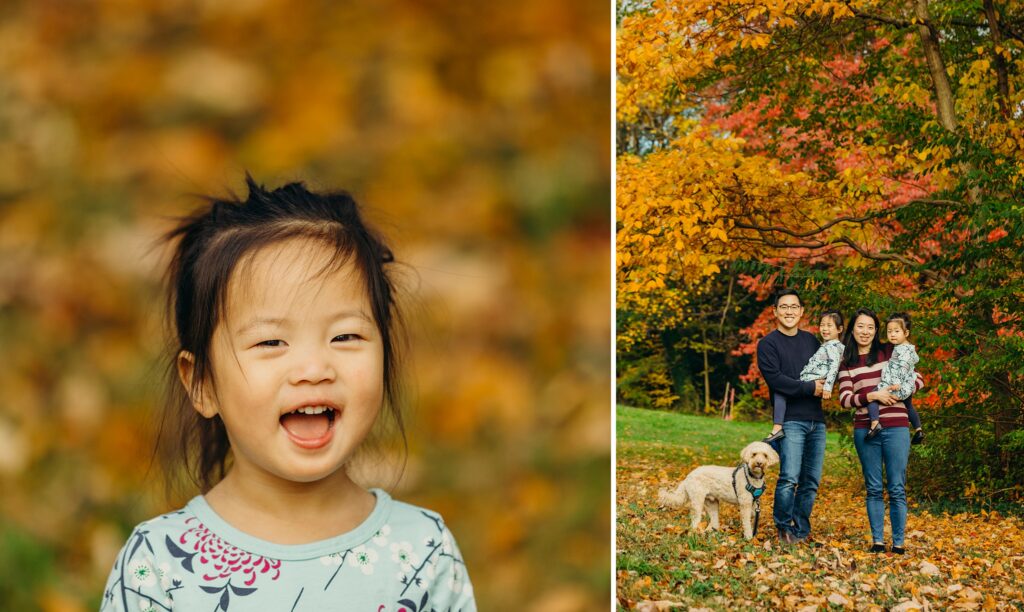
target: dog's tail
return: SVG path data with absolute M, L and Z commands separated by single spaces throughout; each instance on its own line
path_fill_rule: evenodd
M 679 508 L 683 507 L 688 503 L 689 499 L 685 489 L 681 485 L 674 490 L 660 489 L 658 499 L 659 505 L 674 508 Z

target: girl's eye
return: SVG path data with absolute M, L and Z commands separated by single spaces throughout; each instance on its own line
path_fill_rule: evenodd
M 332 339 L 332 342 L 335 341 L 347 342 L 361 339 L 360 336 L 356 334 L 339 334 Z
M 260 342 L 255 346 L 264 347 L 279 347 L 283 345 L 283 341 L 276 339 L 272 340 L 268 340 Z

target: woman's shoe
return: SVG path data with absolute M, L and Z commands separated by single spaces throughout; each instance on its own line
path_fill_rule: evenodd
M 780 430 L 764 438 L 762 441 L 769 444 L 778 440 L 780 440 L 785 437 L 784 430 Z
M 910 443 L 913 445 L 918 445 L 923 443 L 924 437 L 923 431 L 921 429 L 917 429 L 914 433 Z
M 883 428 L 880 424 L 881 423 L 877 423 L 871 427 L 868 431 L 866 435 L 866 439 L 871 439 L 881 432 Z
M 895 554 L 905 554 L 905 547 L 903 546 L 899 546 L 893 545 L 891 548 L 891 552 Z
M 884 544 L 873 544 L 869 550 L 869 552 L 874 553 L 882 553 L 886 552 L 886 548 Z

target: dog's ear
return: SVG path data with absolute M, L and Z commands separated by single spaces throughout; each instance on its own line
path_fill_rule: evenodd
M 765 446 L 767 447 L 766 451 L 768 459 L 767 467 L 773 466 L 779 464 L 780 458 L 778 454 L 771 446 L 766 444 Z

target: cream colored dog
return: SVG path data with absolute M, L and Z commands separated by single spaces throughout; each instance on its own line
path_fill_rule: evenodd
M 705 510 L 710 518 L 709 529 L 719 530 L 719 502 L 736 503 L 739 507 L 744 537 L 749 540 L 754 534 L 752 519 L 755 507 L 765 489 L 765 472 L 768 467 L 778 464 L 779 456 L 768 444 L 759 441 L 748 444 L 741 452 L 741 463 L 738 467 L 702 466 L 691 471 L 673 492 L 662 488 L 659 492 L 659 503 L 664 506 L 680 509 L 689 503 L 692 530 L 697 530 Z

